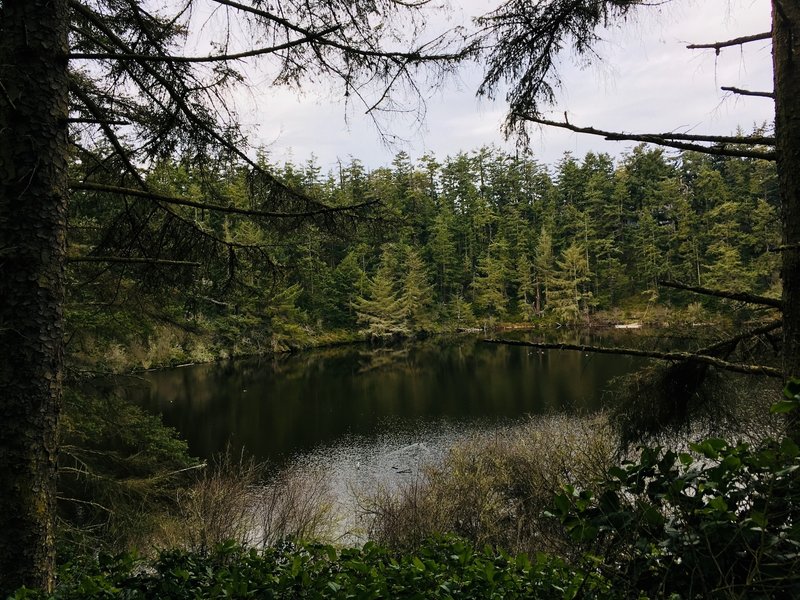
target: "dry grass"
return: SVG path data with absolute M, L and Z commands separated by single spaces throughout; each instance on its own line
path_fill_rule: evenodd
M 551 507 L 553 498 L 564 483 L 588 483 L 603 476 L 614 461 L 616 453 L 615 437 L 604 415 L 582 418 L 573 418 L 564 416 L 532 419 L 527 424 L 487 436 L 477 436 L 456 446 L 442 464 L 431 467 L 409 484 L 393 492 L 383 489 L 360 501 L 360 509 L 368 524 L 368 534 L 372 539 L 395 547 L 412 548 L 430 535 L 448 532 L 456 533 L 479 545 L 490 543 L 515 552 L 564 551 L 565 546 L 560 527 L 551 519 L 541 517 L 543 512 Z
M 272 545 L 285 538 L 319 541 L 328 541 L 335 534 L 337 522 L 332 494 L 327 474 L 317 467 L 297 467 L 279 474 L 272 482 L 259 490 L 256 503 L 257 537 L 262 547 Z
M 244 546 L 262 547 L 274 544 L 285 538 L 304 540 L 326 540 L 332 531 L 331 498 L 326 475 L 320 471 L 297 469 L 280 473 L 270 478 L 265 464 L 243 456 L 235 457 L 229 452 L 217 456 L 195 483 L 178 493 L 176 514 L 164 522 L 157 545 L 165 547 L 181 547 L 198 552 L 206 552 L 221 543 L 232 540 Z

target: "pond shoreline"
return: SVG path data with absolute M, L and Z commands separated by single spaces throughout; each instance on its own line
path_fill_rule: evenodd
M 326 332 L 319 334 L 318 340 L 299 346 L 268 349 L 258 352 L 230 353 L 226 351 L 211 352 L 211 356 L 203 360 L 163 362 L 145 367 L 128 365 L 105 372 L 91 371 L 97 364 L 72 366 L 73 371 L 91 377 L 113 375 L 138 375 L 170 369 L 231 361 L 292 355 L 311 350 L 362 345 L 369 345 L 373 347 L 392 347 L 423 339 L 455 337 L 498 332 L 540 332 L 544 334 L 553 334 L 561 331 L 580 332 L 627 331 L 646 332 L 671 330 L 671 334 L 663 337 L 683 337 L 690 332 L 717 327 L 730 328 L 730 323 L 721 317 L 702 323 L 683 322 L 679 320 L 649 319 L 618 315 L 613 312 L 600 312 L 580 322 L 565 324 L 542 318 L 537 322 L 512 322 L 498 323 L 488 327 L 473 327 L 439 331 L 416 336 L 406 337 L 381 342 L 371 339 L 367 335 L 351 331 Z

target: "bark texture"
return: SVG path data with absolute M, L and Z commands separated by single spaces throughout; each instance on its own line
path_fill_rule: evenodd
M 777 167 L 781 193 L 781 200 L 783 245 L 795 247 L 786 249 L 782 253 L 782 270 L 784 317 L 784 372 L 786 376 L 800 376 L 800 250 L 797 245 L 800 239 L 800 4 L 795 0 L 773 0 L 773 44 L 774 84 L 776 111 L 776 135 Z
M 0 422 L 0 598 L 22 585 L 50 591 L 53 583 L 55 486 L 57 447 L 57 425 L 61 400 L 65 235 L 67 193 L 68 109 L 67 35 L 69 21 L 67 0 L 2 0 L 0 8 Z

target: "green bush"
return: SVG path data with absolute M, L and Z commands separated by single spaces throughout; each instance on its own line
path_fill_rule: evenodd
M 383 598 L 445 599 L 540 598 L 607 597 L 612 593 L 606 581 L 597 575 L 575 571 L 558 559 L 541 555 L 531 561 L 526 555 L 513 556 L 487 546 L 480 550 L 457 538 L 448 537 L 428 541 L 413 555 L 394 553 L 372 543 L 360 549 L 337 549 L 331 546 L 314 544 L 298 545 L 288 542 L 262 552 L 244 549 L 234 544 L 221 545 L 209 554 L 166 552 L 156 562 L 146 562 L 131 556 L 103 558 L 89 565 L 68 565 L 63 568 L 56 593 L 50 597 L 60 600 L 86 600 L 116 598 L 130 600 L 151 599 L 261 598 L 265 599 L 340 598 L 374 599 Z M 39 599 L 45 597 L 28 590 L 20 590 L 13 599 Z
M 715 437 L 690 446 L 695 455 L 656 448 L 642 448 L 640 458 L 609 469 L 607 477 L 593 492 L 568 486 L 555 500 L 555 513 L 574 541 L 588 549 L 587 559 L 610 580 L 615 589 L 628 595 L 643 593 L 654 598 L 675 595 L 682 597 L 800 597 L 800 448 L 790 436 L 779 441 L 770 440 L 753 449 L 746 443 L 732 444 Z M 800 405 L 800 381 L 787 385 L 785 400 L 773 406 L 773 412 L 792 412 Z
M 152 532 L 158 529 L 162 517 L 174 506 L 176 490 L 188 484 L 201 463 L 189 456 L 187 444 L 179 438 L 175 430 L 164 426 L 160 418 L 147 413 L 113 391 L 81 391 L 72 387 L 65 389 L 64 400 L 65 409 L 61 420 L 58 495 L 58 553 L 60 561 L 80 553 L 93 553 L 99 549 L 116 550 L 148 546 Z

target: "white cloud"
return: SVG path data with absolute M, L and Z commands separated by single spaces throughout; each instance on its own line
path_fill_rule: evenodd
M 720 90 L 722 84 L 767 91 L 772 87 L 770 50 L 767 41 L 724 50 L 717 58 L 712 51 L 686 50 L 686 43 L 723 40 L 769 30 L 769 3 L 755 0 L 676 0 L 660 8 L 643 9 L 636 21 L 605 32 L 601 53 L 605 62 L 595 67 L 579 70 L 568 55 L 563 58 L 563 88 L 552 114 L 559 119 L 566 109 L 573 124 L 597 126 L 605 129 L 648 132 L 674 130 L 721 134 L 731 133 L 739 125 L 748 130 L 753 124 L 772 120 L 773 104 L 767 99 L 735 97 Z M 433 94 L 422 131 L 415 131 L 405 123 L 396 123 L 394 133 L 409 139 L 409 143 L 388 148 L 383 145 L 371 119 L 352 107 L 348 112 L 340 99 L 332 99 L 330 90 L 311 90 L 304 95 L 259 84 L 248 92 L 250 108 L 243 111 L 243 121 L 258 127 L 257 141 L 268 145 L 275 160 L 290 156 L 301 164 L 314 153 L 323 169 L 334 167 L 337 158 L 356 157 L 372 168 L 388 164 L 395 153 L 402 149 L 417 157 L 430 149 L 439 157 L 489 144 L 505 145 L 499 131 L 503 119 L 504 103 L 477 99 L 473 96 L 481 73 L 473 66 L 460 74 L 460 80 Z M 619 144 L 561 131 L 545 130 L 532 138 L 531 150 L 544 162 L 554 164 L 565 150 L 580 155 L 590 150 L 617 154 L 632 144 Z M 464 11 L 482 12 L 491 6 L 486 1 L 470 0 Z

